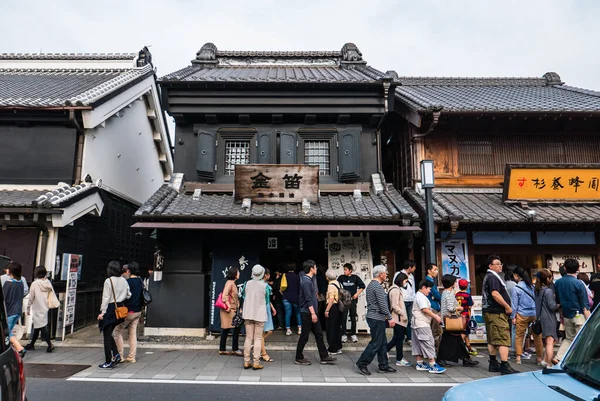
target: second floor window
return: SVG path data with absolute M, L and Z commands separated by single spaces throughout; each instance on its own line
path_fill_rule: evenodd
M 233 176 L 235 172 L 235 165 L 243 165 L 250 164 L 250 141 L 225 141 L 225 175 Z
M 305 156 L 304 164 L 309 165 L 319 165 L 319 175 L 324 176 L 328 176 L 331 174 L 330 167 L 330 141 L 306 141 L 305 144 L 304 154 Z

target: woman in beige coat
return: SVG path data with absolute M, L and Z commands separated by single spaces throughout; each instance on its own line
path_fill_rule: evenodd
M 393 284 L 388 291 L 389 304 L 392 312 L 392 319 L 395 323 L 392 340 L 387 345 L 388 352 L 396 346 L 396 366 L 411 366 L 411 363 L 403 357 L 403 343 L 408 322 L 408 317 L 401 289 L 405 287 L 409 277 L 404 273 L 400 272 L 396 277 Z
M 240 276 L 238 267 L 231 267 L 227 272 L 226 278 L 227 280 L 223 289 L 222 296 L 222 300 L 228 309 L 226 310 L 220 309 L 220 315 L 221 329 L 219 355 L 233 355 L 243 357 L 243 353 L 239 349 L 239 335 L 242 327 L 235 327 L 232 325 L 232 321 L 240 305 L 238 293 L 238 289 L 236 283 Z M 233 328 L 232 341 L 232 351 L 230 352 L 226 350 L 226 344 L 229 333 Z
M 42 338 L 48 345 L 46 352 L 52 352 L 55 347 L 51 342 L 48 330 L 48 312 L 49 308 L 48 301 L 48 295 L 54 291 L 51 282 L 46 278 L 47 274 L 47 269 L 43 266 L 37 266 L 34 272 L 35 281 L 31 284 L 29 295 L 29 301 L 27 309 L 27 314 L 32 316 L 32 322 L 34 331 L 30 343 L 24 347 L 28 350 L 34 350 L 36 342 L 40 333 Z

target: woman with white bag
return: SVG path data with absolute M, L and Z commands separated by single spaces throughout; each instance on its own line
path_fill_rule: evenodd
M 41 332 L 42 340 L 48 344 L 46 352 L 51 353 L 55 348 L 51 342 L 48 330 L 48 311 L 49 309 L 58 307 L 58 300 L 51 283 L 47 278 L 47 269 L 43 266 L 37 266 L 34 271 L 35 280 L 31 285 L 29 295 L 29 301 L 27 310 L 27 314 L 32 316 L 33 334 L 30 343 L 24 347 L 28 350 L 34 350 L 36 341 Z

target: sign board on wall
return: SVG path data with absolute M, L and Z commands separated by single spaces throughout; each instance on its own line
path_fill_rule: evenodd
M 600 164 L 575 165 L 571 164 L 536 165 L 510 165 L 506 165 L 503 197 L 505 202 L 541 201 L 550 202 L 568 201 L 573 202 L 600 202 Z
M 241 201 L 245 198 L 250 198 L 253 202 L 268 203 L 301 203 L 304 198 L 313 203 L 318 203 L 319 171 L 319 166 L 295 165 L 269 165 L 254 164 L 250 165 L 236 165 L 234 180 L 235 201 Z
M 350 263 L 353 267 L 353 273 L 360 277 L 364 284 L 368 285 L 372 278 L 373 263 L 369 234 L 365 233 L 364 235 L 358 236 L 333 236 L 328 233 L 328 266 L 335 271 L 338 277 L 344 274 L 343 269 L 343 264 Z M 368 326 L 366 322 L 366 296 L 365 291 L 359 296 L 357 306 L 357 330 L 368 330 Z
M 467 239 L 456 239 L 446 239 L 441 242 L 442 274 L 449 274 L 470 281 L 469 274 L 469 266 L 467 244 Z
M 580 266 L 580 272 L 593 273 L 593 259 L 592 255 L 577 255 L 579 254 L 571 255 L 565 255 L 559 254 L 557 255 L 552 255 L 552 261 L 551 270 L 554 272 L 558 272 L 560 267 L 563 265 L 565 260 L 570 258 L 574 259 L 578 261 Z
M 472 343 L 487 343 L 487 338 L 485 325 L 482 314 L 482 296 L 472 296 L 473 302 L 474 304 L 471 310 L 471 318 L 468 323 L 470 328 L 470 333 L 469 338 Z

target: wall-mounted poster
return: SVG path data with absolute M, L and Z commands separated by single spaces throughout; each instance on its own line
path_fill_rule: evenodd
M 449 274 L 470 281 L 469 274 L 469 266 L 467 246 L 467 239 L 453 238 L 451 239 L 446 239 L 441 242 L 442 274 Z
M 474 305 L 471 310 L 471 318 L 468 323 L 470 328 L 470 333 L 469 338 L 472 344 L 480 343 L 486 343 L 487 341 L 486 330 L 484 321 L 482 315 L 482 296 L 472 296 Z
M 338 276 L 343 275 L 343 265 L 347 263 L 352 264 L 354 274 L 358 275 L 367 286 L 372 279 L 373 262 L 369 234 L 366 233 L 359 236 L 333 236 L 329 233 L 327 242 L 328 246 L 328 264 L 331 269 L 335 270 Z M 366 322 L 366 299 L 364 291 L 359 297 L 357 307 L 357 330 L 368 330 L 368 326 Z

